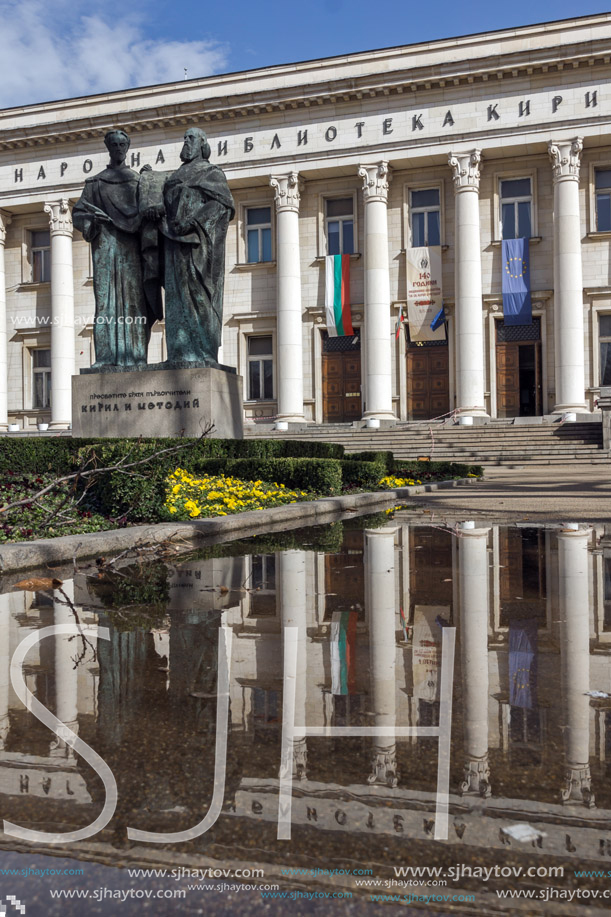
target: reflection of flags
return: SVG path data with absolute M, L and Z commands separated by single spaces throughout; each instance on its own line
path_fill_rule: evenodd
M 331 628 L 331 653 L 332 695 L 346 695 L 355 693 L 355 668 L 356 628 L 358 613 L 354 611 L 333 612 Z
M 327 327 L 329 337 L 350 335 L 354 334 L 351 318 L 350 301 L 350 254 L 344 255 L 331 255 L 326 257 L 325 262 L 326 273 L 325 296 L 325 303 Z
M 395 338 L 398 340 L 400 334 L 403 318 L 402 303 L 399 308 L 399 312 L 395 328 Z
M 403 634 L 403 640 L 407 642 L 409 637 L 408 625 L 403 608 L 404 607 L 400 607 L 400 617 Z
M 445 323 L 446 318 L 445 311 L 443 305 L 439 311 L 435 316 L 431 322 L 430 325 L 432 332 L 438 329 L 441 325 Z
M 521 621 L 511 621 L 509 627 L 509 669 L 510 691 L 510 705 L 530 709 L 537 705 L 537 624 L 535 619 Z
M 526 325 L 532 323 L 529 265 L 529 245 L 527 238 L 502 240 L 502 283 L 504 320 L 506 325 Z

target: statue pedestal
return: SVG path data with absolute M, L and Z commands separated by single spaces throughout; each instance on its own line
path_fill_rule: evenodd
M 201 436 L 209 422 L 215 424 L 211 435 L 216 438 L 238 439 L 243 437 L 242 377 L 222 369 L 208 368 L 153 369 L 148 366 L 129 371 L 90 373 L 72 377 L 72 427 L 74 436 L 92 438 L 178 437 L 182 435 L 194 438 Z

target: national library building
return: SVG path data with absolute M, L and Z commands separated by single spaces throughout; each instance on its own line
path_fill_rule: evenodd
M 611 382 L 611 12 L 569 20 L 10 109 L 0 112 L 0 427 L 67 429 L 71 426 L 71 377 L 94 362 L 95 307 L 89 246 L 73 226 L 72 211 L 86 180 L 108 164 L 103 137 L 110 128 L 122 128 L 132 140 L 126 164 L 134 169 L 176 170 L 186 128 L 199 125 L 209 135 L 211 161 L 224 169 L 237 207 L 227 236 L 222 350 L 218 359 L 242 376 L 245 424 L 416 421 L 458 414 L 483 418 L 509 418 L 596 412 L 600 387 Z M 338 255 L 343 280 L 339 318 L 329 306 L 329 258 Z M 153 327 L 147 360 L 155 364 L 167 358 L 163 321 Z M 527 308 L 510 311 L 512 291 Z

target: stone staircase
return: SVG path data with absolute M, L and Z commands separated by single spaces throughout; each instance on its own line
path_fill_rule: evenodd
M 522 465 L 535 466 L 611 464 L 611 457 L 602 450 L 602 424 L 598 422 L 556 423 L 516 423 L 498 421 L 487 424 L 468 426 L 432 423 L 408 423 L 375 430 L 354 427 L 350 425 L 313 425 L 288 432 L 253 429 L 244 432 L 247 437 L 277 437 L 285 439 L 303 439 L 342 443 L 348 453 L 369 450 L 391 450 L 398 459 L 427 458 L 431 460 L 476 463 L 485 466 L 517 467 Z

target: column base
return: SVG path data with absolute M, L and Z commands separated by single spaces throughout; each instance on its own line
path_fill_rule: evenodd
M 49 424 L 49 430 L 70 430 L 72 425 L 70 421 L 51 421 Z
M 579 403 L 571 403 L 559 404 L 554 407 L 552 414 L 576 413 L 577 414 L 588 414 L 592 413 L 584 401 Z
M 377 411 L 365 411 L 362 416 L 362 420 L 365 421 L 371 420 L 388 421 L 396 423 L 399 420 L 393 412 Z
M 456 409 L 456 415 L 458 418 L 462 417 L 474 417 L 486 419 L 490 419 L 490 416 L 484 407 L 476 406 L 474 407 L 465 407 Z
M 278 414 L 275 421 L 275 425 L 280 424 L 306 424 L 310 421 L 307 421 L 304 415 L 294 414 Z M 276 428 L 282 429 L 286 429 L 286 427 L 278 427 Z

